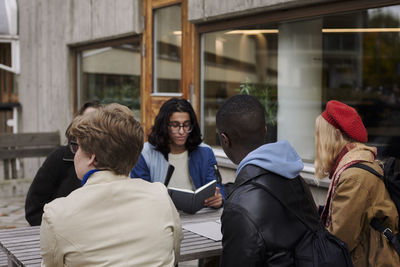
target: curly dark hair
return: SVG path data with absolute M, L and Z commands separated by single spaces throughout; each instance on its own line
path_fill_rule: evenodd
M 187 140 L 185 146 L 189 153 L 193 151 L 200 145 L 202 141 L 202 137 L 196 115 L 190 103 L 186 99 L 174 97 L 165 102 L 161 107 L 159 112 L 155 119 L 154 125 L 148 138 L 148 142 L 154 146 L 159 151 L 163 154 L 166 159 L 168 158 L 168 153 L 170 152 L 169 143 L 170 142 L 168 128 L 169 120 L 173 113 L 178 112 L 186 112 L 189 114 L 192 127 L 192 131 L 190 132 Z

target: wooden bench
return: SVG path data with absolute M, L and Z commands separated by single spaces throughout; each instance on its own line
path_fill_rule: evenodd
M 17 179 L 16 159 L 21 158 L 26 158 L 45 157 L 58 146 L 60 145 L 60 139 L 59 132 L 38 132 L 34 133 L 19 133 L 15 134 L 11 133 L 0 133 L 0 160 L 3 160 L 4 164 L 4 180 Z M 11 177 L 10 174 L 10 165 L 11 167 Z

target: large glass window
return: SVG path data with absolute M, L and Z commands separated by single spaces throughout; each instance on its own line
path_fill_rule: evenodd
M 379 157 L 400 155 L 400 6 L 386 7 L 345 14 L 338 14 L 299 21 L 272 24 L 258 25 L 202 34 L 201 55 L 202 123 L 205 141 L 211 145 L 219 146 L 215 131 L 215 113 L 223 101 L 234 94 L 249 93 L 258 97 L 264 105 L 268 114 L 269 141 L 286 139 L 291 142 L 304 160 L 310 162 L 314 161 L 314 141 L 315 119 L 325 107 L 327 101 L 334 99 L 344 102 L 356 108 L 362 117 L 369 134 L 369 144 L 378 147 Z
M 154 13 L 154 58 L 153 75 L 154 79 L 153 82 L 154 93 L 181 93 L 181 38 L 182 34 L 181 25 L 181 7 L 177 5 L 158 9 Z
M 78 56 L 78 107 L 87 101 L 98 100 L 104 103 L 109 103 L 116 102 L 127 106 L 134 112 L 137 119 L 140 119 L 140 76 L 141 72 L 140 47 L 140 43 L 127 42 L 126 43 L 98 48 L 82 50 Z
M 266 29 L 245 29 L 222 31 L 204 34 L 202 40 L 202 83 L 203 99 L 202 122 L 205 141 L 211 145 L 219 145 L 215 125 L 215 118 L 216 112 L 224 100 L 232 96 L 241 92 L 250 93 L 259 97 L 269 111 L 269 116 L 267 122 L 270 128 L 269 133 L 269 140 L 272 141 L 276 140 L 276 134 L 277 62 L 277 56 L 278 32 L 275 25 Z

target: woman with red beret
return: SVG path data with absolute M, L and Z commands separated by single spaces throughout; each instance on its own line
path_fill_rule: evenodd
M 325 225 L 330 232 L 346 242 L 351 253 L 353 263 L 355 267 L 380 266 L 400 266 L 400 258 L 389 242 L 382 234 L 371 227 L 370 222 L 375 217 L 386 227 L 392 229 L 394 233 L 398 233 L 398 214 L 396 208 L 387 191 L 383 181 L 373 174 L 360 168 L 348 168 L 352 165 L 359 162 L 366 165 L 383 174 L 382 168 L 376 160 L 377 148 L 365 145 L 367 138 L 367 132 L 359 115 L 355 109 L 341 102 L 333 100 L 328 102 L 325 110 L 316 120 L 316 148 L 315 171 L 318 178 L 329 176 L 331 183 L 328 191 L 326 203 L 321 216 Z

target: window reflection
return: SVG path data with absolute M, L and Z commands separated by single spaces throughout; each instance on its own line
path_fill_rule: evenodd
M 156 9 L 154 16 L 154 66 L 153 70 L 154 84 L 154 93 L 177 93 L 181 92 L 181 35 L 182 37 L 181 28 L 181 6 L 171 6 L 166 8 Z
M 128 106 L 135 114 L 135 118 L 140 119 L 140 46 L 138 42 L 137 44 L 125 44 L 94 49 L 85 50 L 80 53 L 81 69 L 79 106 L 87 101 L 98 100 L 104 103 L 109 103 L 116 102 Z
M 370 144 L 378 147 L 378 152 L 381 157 L 392 155 L 400 156 L 400 93 L 399 89 L 400 81 L 400 26 L 399 7 L 393 7 L 369 10 L 353 14 L 341 16 L 341 23 L 334 17 L 326 22 L 324 26 L 328 29 L 336 28 L 336 32 L 324 33 L 324 80 L 323 93 L 325 100 L 336 99 L 340 100 L 355 107 L 362 117 L 369 134 L 368 139 Z M 345 30 L 341 32 L 341 28 L 352 28 L 353 32 Z
M 202 118 L 205 141 L 211 145 L 219 146 L 215 131 L 215 113 L 224 100 L 248 88 L 248 93 L 256 95 L 261 100 L 265 99 L 266 110 L 272 114 L 267 123 L 269 130 L 269 141 L 288 138 L 305 161 L 314 161 L 314 122 L 316 117 L 325 107 L 327 101 L 335 99 L 356 107 L 362 117 L 369 134 L 369 144 L 378 147 L 379 157 L 400 156 L 400 9 L 400 5 L 346 14 L 328 16 L 300 21 L 244 27 L 223 31 L 202 34 L 202 78 L 201 83 L 203 95 Z
M 276 91 L 277 81 L 277 31 L 265 32 L 265 29 L 263 34 L 257 31 L 252 32 L 240 31 L 225 31 L 203 34 L 202 62 L 204 73 L 202 74 L 204 78 L 202 82 L 203 92 L 203 133 L 206 142 L 211 145 L 220 145 L 216 135 L 215 118 L 216 112 L 225 99 L 241 92 L 246 92 L 257 96 L 273 114 L 267 121 L 270 128 L 268 138 L 270 142 L 276 140 L 276 105 L 277 95 Z

